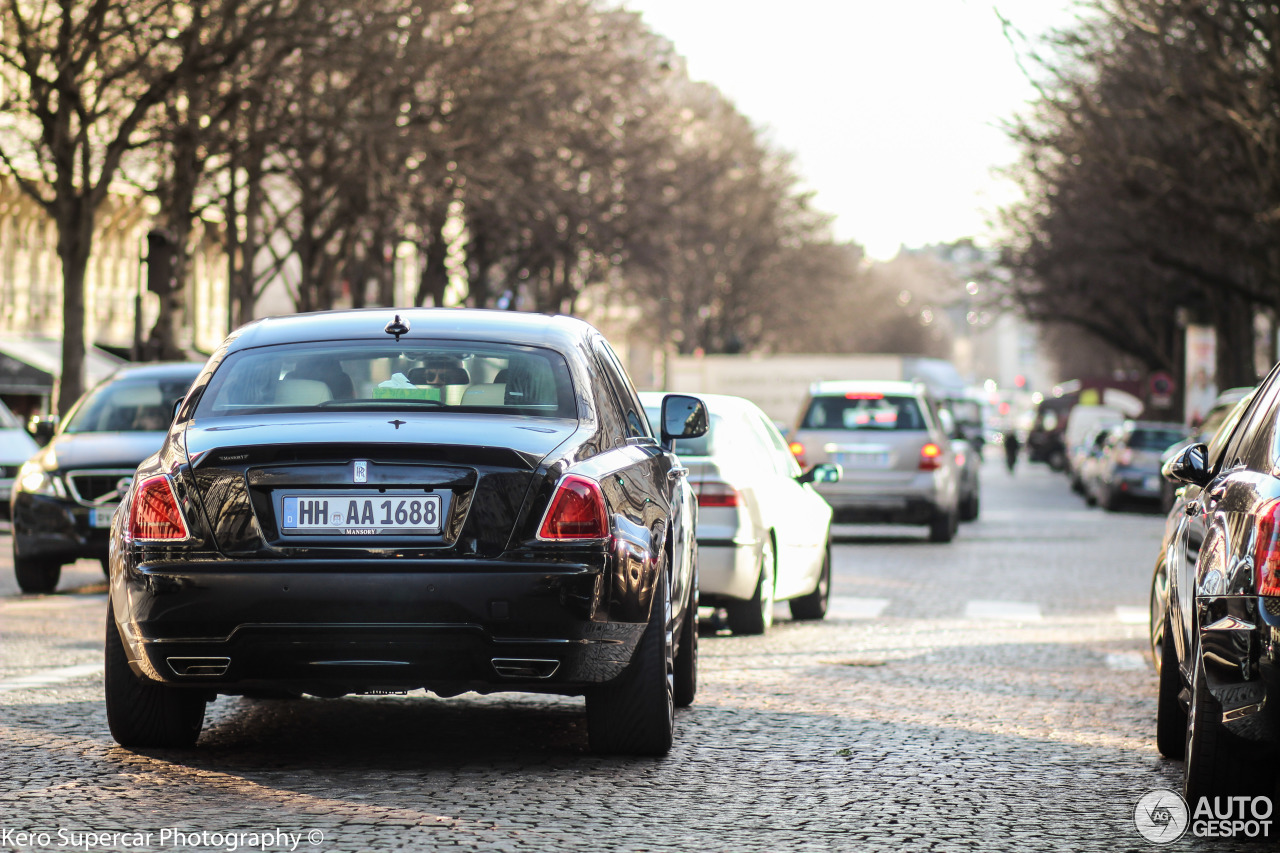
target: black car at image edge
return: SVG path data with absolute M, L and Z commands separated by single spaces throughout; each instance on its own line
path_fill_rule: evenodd
M 199 363 L 180 362 L 124 366 L 84 394 L 57 426 L 49 442 L 17 470 L 10 496 L 14 571 L 20 589 L 27 593 L 49 593 L 57 587 L 63 566 L 82 558 L 100 560 L 106 569 L 109 529 L 112 517 L 140 462 L 159 449 L 176 408 L 203 366 Z
M 1209 443 L 1186 446 L 1164 464 L 1163 474 L 1182 486 L 1166 523 L 1166 532 L 1153 577 L 1151 597 L 1151 644 L 1158 674 L 1157 745 L 1163 755 L 1184 761 L 1184 796 L 1194 809 L 1203 797 L 1272 795 L 1276 786 L 1276 747 L 1280 742 L 1280 368 L 1275 368 L 1253 396 L 1242 399 Z
M 376 309 L 259 320 L 237 331 L 215 352 L 185 400 L 159 452 L 142 463 L 112 526 L 105 687 L 108 720 L 114 739 L 127 746 L 189 746 L 199 735 L 206 702 L 218 694 L 333 696 L 428 689 L 440 695 L 513 691 L 585 695 L 589 746 L 604 753 L 665 754 L 673 741 L 674 707 L 692 703 L 697 682 L 696 505 L 670 441 L 705 433 L 708 413 L 697 398 L 670 395 L 663 402 L 661 445 L 651 433 L 642 406 L 616 355 L 594 327 L 570 318 L 500 311 Z

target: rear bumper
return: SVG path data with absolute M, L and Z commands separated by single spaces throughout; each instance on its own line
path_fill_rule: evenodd
M 703 604 L 717 605 L 728 599 L 749 601 L 754 595 L 758 579 L 760 543 L 719 540 L 706 540 L 699 538 L 698 543 L 699 592 Z
M 1247 741 L 1271 747 L 1280 746 L 1280 619 L 1270 614 L 1257 596 L 1224 596 L 1198 600 L 1201 655 L 1208 687 L 1223 708 L 1223 727 Z M 1280 601 L 1271 598 L 1271 607 L 1280 610 Z
M 1159 500 L 1162 495 L 1162 477 L 1156 472 L 1137 469 L 1117 469 L 1112 478 L 1110 486 L 1115 494 L 1129 498 L 1144 500 Z
M 445 694 L 507 690 L 576 694 L 617 677 L 629 663 L 646 625 L 605 619 L 606 590 L 601 569 L 578 565 L 528 565 L 517 571 L 480 566 L 433 566 L 420 572 L 402 564 L 389 573 L 383 563 L 329 570 L 274 572 L 262 565 L 217 563 L 209 568 L 164 563 L 112 574 L 112 600 L 132 666 L 139 675 L 169 684 L 196 686 L 223 694 L 270 688 L 324 695 L 426 688 Z
M 833 523 L 856 523 L 929 524 L 940 508 L 955 511 L 958 486 L 954 479 L 942 477 L 935 473 L 922 472 L 915 475 L 909 483 L 893 484 L 843 482 L 820 485 L 817 490 L 833 509 Z

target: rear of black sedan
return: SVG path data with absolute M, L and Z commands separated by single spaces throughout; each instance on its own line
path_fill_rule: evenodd
M 124 745 L 181 745 L 195 741 L 207 699 L 217 694 L 307 694 L 322 696 L 429 689 L 441 695 L 509 690 L 586 695 L 591 747 L 601 752 L 665 753 L 671 744 L 674 706 L 691 702 L 696 688 L 696 565 L 694 507 L 679 464 L 651 433 L 634 390 L 606 341 L 585 322 L 539 315 L 451 310 L 376 310 L 303 315 L 251 323 L 223 344 L 194 384 L 159 454 L 143 463 L 113 525 L 111 541 L 111 615 L 107 628 L 107 708 L 113 736 Z M 676 438 L 705 431 L 705 409 L 693 398 L 668 398 L 668 421 Z

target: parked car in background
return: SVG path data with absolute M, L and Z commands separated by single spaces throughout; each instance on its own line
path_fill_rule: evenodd
M 1280 627 L 1280 413 L 1280 369 L 1274 369 L 1254 395 L 1238 402 L 1207 446 L 1199 442 L 1183 448 L 1164 466 L 1164 474 L 1182 487 L 1166 523 L 1166 533 L 1153 575 L 1151 601 L 1151 649 L 1158 668 L 1157 745 L 1165 756 L 1184 759 L 1184 794 L 1193 805 L 1203 796 L 1272 794 L 1275 780 L 1274 746 L 1280 739 L 1280 661 L 1275 636 Z
M 833 506 L 835 523 L 927 524 L 931 541 L 948 543 L 955 535 L 959 522 L 960 468 L 933 401 L 922 384 L 896 381 L 837 381 L 815 383 L 802 407 L 797 427 L 792 433 L 792 449 L 802 465 L 829 462 L 841 465 L 844 473 L 839 483 L 819 483 L 814 487 Z
M 1071 456 L 1070 475 L 1072 489 L 1082 495 L 1090 505 L 1095 504 L 1100 462 L 1108 439 L 1119 424 L 1104 424 L 1096 427 L 1075 449 Z
M 10 497 L 16 475 L 23 463 L 36 452 L 39 448 L 18 417 L 0 401 L 0 510 L 6 519 L 9 517 Z
M 1063 436 L 1067 456 L 1065 467 L 1072 484 L 1073 490 L 1080 491 L 1082 482 L 1077 466 L 1077 459 L 1087 455 L 1091 449 L 1090 442 L 1095 441 L 1100 429 L 1122 423 L 1127 417 L 1118 410 L 1104 405 L 1076 405 L 1069 413 Z
M 938 412 L 940 423 L 951 442 L 959 474 L 958 518 L 961 522 L 975 521 L 980 514 L 981 500 L 981 472 L 984 442 L 981 438 L 980 430 L 976 432 L 978 439 L 973 438 L 975 430 L 963 428 L 955 419 L 954 412 L 949 408 L 940 408 Z
M 706 408 L 696 397 L 666 396 L 656 437 L 619 359 L 599 332 L 581 320 L 522 312 L 439 309 L 367 310 L 306 314 L 257 321 L 232 334 L 198 378 L 157 452 L 141 463 L 113 521 L 105 657 L 106 716 L 115 741 L 128 746 L 188 746 L 197 739 L 209 695 L 265 692 L 325 696 L 429 689 L 442 696 L 505 691 L 585 695 L 588 742 L 598 752 L 661 755 L 672 746 L 675 707 L 691 704 L 697 689 L 696 504 L 671 441 L 696 438 L 707 430 Z M 441 380 L 461 393 L 440 391 Z
M 137 465 L 160 447 L 176 408 L 201 370 L 201 363 L 165 363 L 125 366 L 83 395 L 57 427 L 50 441 L 19 468 L 11 493 L 12 542 L 15 576 L 22 592 L 46 593 L 56 589 L 63 565 L 84 557 L 102 561 L 105 570 L 108 553 L 108 530 L 119 500 L 129 488 Z
M 1186 427 L 1178 423 L 1143 421 L 1126 421 L 1111 430 L 1098 460 L 1096 476 L 1092 478 L 1092 494 L 1096 502 L 1108 511 L 1115 511 L 1126 503 L 1135 502 L 1158 503 L 1161 497 L 1161 456 L 1169 447 L 1185 440 L 1188 433 Z
M 832 510 L 811 484 L 838 482 L 840 467 L 826 463 L 803 473 L 777 428 L 755 404 L 738 396 L 698 395 L 706 404 L 711 419 L 707 433 L 699 438 L 677 441 L 674 449 L 688 470 L 698 506 L 699 589 L 702 605 L 725 608 L 730 630 L 740 634 L 763 634 L 772 623 L 775 601 L 787 601 L 794 619 L 822 619 L 826 614 L 831 588 L 830 533 Z M 660 422 L 662 394 L 645 391 L 640 396 L 652 425 Z

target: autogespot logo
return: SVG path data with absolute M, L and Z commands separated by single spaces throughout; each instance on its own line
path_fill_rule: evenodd
M 1168 789 L 1156 789 L 1142 796 L 1135 807 L 1134 824 L 1138 831 L 1147 841 L 1157 844 L 1169 844 L 1181 839 L 1188 829 L 1189 817 L 1188 805 L 1181 795 Z

